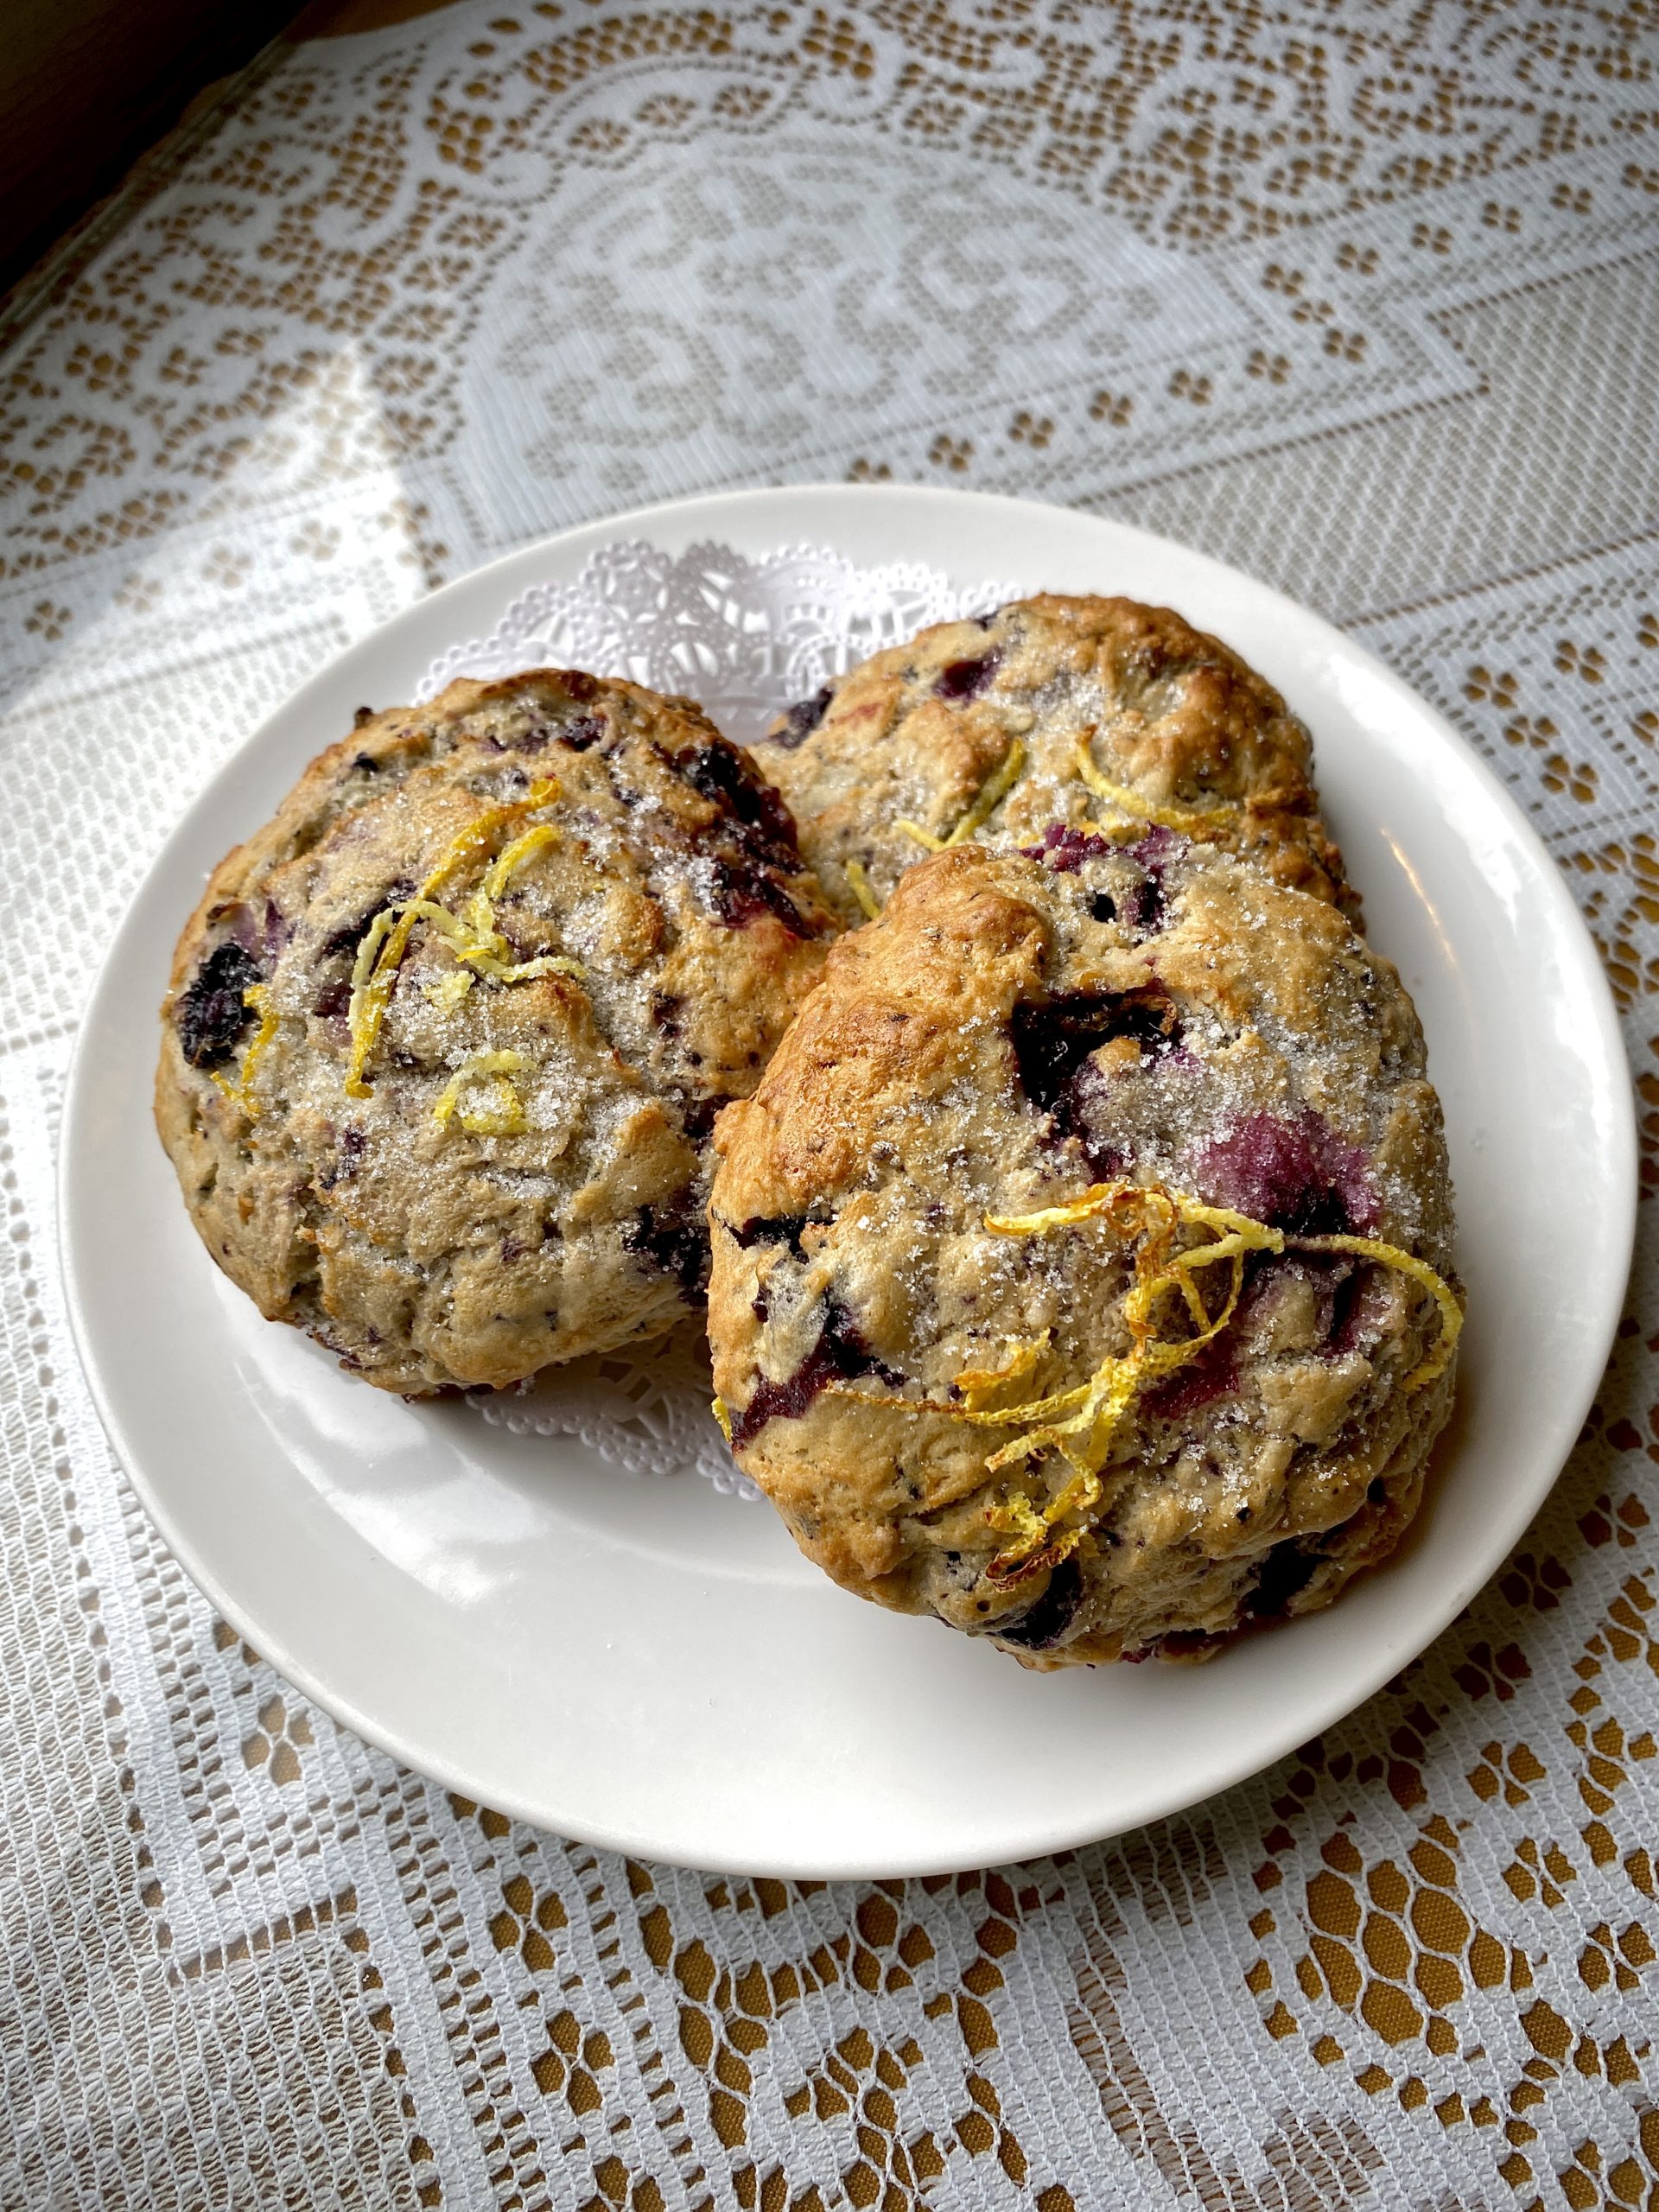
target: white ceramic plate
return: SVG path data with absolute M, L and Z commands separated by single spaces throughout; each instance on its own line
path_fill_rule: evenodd
M 1445 722 L 1367 652 L 1282 596 L 1210 560 L 1128 528 L 1038 505 L 921 489 L 817 487 L 713 497 L 647 510 L 558 536 L 448 587 L 347 652 L 297 694 L 217 775 L 170 837 L 119 931 L 86 1018 L 67 1106 L 62 1169 L 63 1250 L 77 1340 L 112 1443 L 177 1555 L 230 1621 L 289 1678 L 360 1734 L 472 1798 L 587 1841 L 705 1868 L 828 1877 L 920 1872 L 1021 1859 L 1110 1834 L 1185 1806 L 1255 1770 L 1348 1711 L 1426 1645 L 1492 1573 L 1545 1496 L 1579 1430 L 1612 1338 L 1628 1267 L 1635 1198 L 1633 1121 L 1624 1056 L 1598 959 L 1562 882 L 1516 807 Z M 1167 601 L 1236 645 L 1281 689 L 1315 732 L 1325 810 L 1364 897 L 1370 931 L 1414 991 L 1446 1114 L 1469 1300 L 1458 1416 L 1417 1530 L 1402 1554 L 1326 1612 L 1249 1641 L 1210 1665 L 1031 1675 L 989 1648 L 855 1601 L 807 1567 L 766 1509 L 738 1506 L 699 1481 L 629 1480 L 575 1442 L 517 1438 L 458 1405 L 409 1406 L 354 1382 L 296 1332 L 262 1322 L 199 1249 L 149 1120 L 156 1013 L 173 942 L 208 867 L 269 814 L 307 759 L 347 725 L 359 701 L 399 702 L 445 645 L 484 632 L 528 585 L 573 577 L 599 545 L 626 536 L 674 551 L 710 537 L 755 556 L 791 543 L 831 545 L 861 565 L 916 558 L 966 584 L 1006 575 Z

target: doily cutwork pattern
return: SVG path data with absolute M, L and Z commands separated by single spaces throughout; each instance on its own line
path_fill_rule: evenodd
M 513 601 L 486 637 L 451 645 L 433 662 L 417 690 L 427 700 L 455 676 L 499 677 L 542 663 L 574 665 L 695 697 L 735 741 L 752 744 L 782 709 L 877 651 L 905 640 L 926 624 L 959 618 L 1017 594 L 1012 583 L 985 583 L 964 593 L 924 563 L 902 563 L 862 569 L 828 549 L 793 546 L 754 561 L 722 544 L 700 543 L 675 557 L 639 540 L 601 548 L 572 583 L 536 586 Z
M 476 1395 L 467 1400 L 486 1421 L 518 1434 L 575 1438 L 627 1475 L 671 1477 L 690 1471 L 709 1480 L 718 1492 L 747 1503 L 759 1501 L 759 1490 L 737 1467 L 709 1411 L 713 1388 L 705 1338 L 697 1321 L 689 1321 L 671 1336 L 632 1351 L 629 1346 L 547 1371 L 515 1392 Z
M 1254 570 L 1353 627 L 1484 749 L 1551 844 L 1601 945 L 1626 1027 L 1652 1185 L 1659 1185 L 1659 37 L 1649 9 L 1571 0 L 1301 0 L 1224 9 L 1201 0 L 804 0 L 696 10 L 643 0 L 465 0 L 403 26 L 297 48 L 266 73 L 0 362 L 0 927 L 18 955 L 0 967 L 1 1700 L 7 1818 L 0 1828 L 0 2202 L 33 2207 L 465 2206 L 468 2212 L 1559 2212 L 1651 2205 L 1659 2189 L 1655 1736 L 1659 1731 L 1659 1354 L 1649 1204 L 1620 1341 L 1573 1462 L 1513 1559 L 1435 1646 L 1359 1713 L 1250 1783 L 1133 1838 L 1033 1866 L 901 1885 L 718 1880 L 567 1845 L 446 1794 L 371 1751 L 286 1687 L 187 1583 L 114 1466 L 76 1371 L 54 1262 L 56 1100 L 78 1005 L 124 900 L 169 824 L 224 753 L 328 657 L 444 580 L 546 531 L 686 490 L 822 477 L 963 484 L 1098 505 Z M 645 1459 L 693 1401 L 639 1395 L 613 1378 Z

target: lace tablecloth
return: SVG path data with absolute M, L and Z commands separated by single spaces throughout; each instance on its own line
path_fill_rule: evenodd
M 826 1888 L 704 1878 L 613 1859 L 510 1824 L 372 1754 L 289 1691 L 187 1584 L 111 1462 L 67 1345 L 53 1256 L 56 1098 L 79 1003 L 124 901 L 172 817 L 231 744 L 328 655 L 435 582 L 559 524 L 685 490 L 825 476 L 969 484 L 1077 502 L 1146 524 L 1258 572 L 1351 627 L 1443 708 L 1529 808 L 1580 898 L 1627 1021 L 1652 1176 L 1659 1137 L 1659 29 L 1650 8 L 1326 0 L 1228 9 L 1200 0 L 840 0 L 678 9 L 603 0 L 468 0 L 411 23 L 278 54 L 0 362 L 0 855 L 3 1587 L 0 2202 L 8 2207 L 902 2208 L 1582 2208 L 1659 2204 L 1655 1721 L 1659 1719 L 1658 1365 L 1649 1228 L 1618 1350 L 1576 1456 L 1519 1553 L 1427 1656 L 1348 1722 L 1253 1783 L 1160 1827 L 1058 1860 L 935 1881 Z

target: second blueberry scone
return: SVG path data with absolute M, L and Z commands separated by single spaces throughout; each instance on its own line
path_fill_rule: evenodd
M 721 1119 L 709 1313 L 716 1382 L 739 1462 L 770 1495 L 803 1549 L 849 1590 L 992 1639 L 1036 1665 L 1207 1653 L 1249 1621 L 1319 1607 L 1395 1542 L 1416 1508 L 1429 1448 L 1448 1414 L 1458 1327 L 1446 1153 L 1417 1018 L 1395 975 L 1330 904 L 1280 887 L 1253 867 L 1157 828 L 1132 847 L 1056 825 L 1029 854 L 965 846 L 909 870 L 877 922 L 842 939 L 754 1095 Z
M 403 1392 L 515 1382 L 546 1365 L 667 1329 L 698 1289 L 706 1268 L 707 1141 L 719 1106 L 750 1090 L 820 963 L 830 921 L 780 801 L 692 703 L 573 671 L 543 670 L 494 683 L 456 682 L 429 705 L 373 715 L 313 764 L 267 826 L 220 863 L 179 943 L 163 1017 L 156 1115 L 196 1227 L 217 1262 L 267 1314 L 305 1326 L 372 1382 Z
M 981 618 L 939 625 L 872 658 L 787 712 L 755 749 L 758 761 L 792 808 L 805 852 L 843 920 L 855 925 L 880 907 L 902 872 L 932 849 L 975 838 L 1019 844 L 1039 836 L 1051 821 L 1082 824 L 1156 823 L 1252 857 L 1279 881 L 1357 911 L 1338 853 L 1317 811 L 1309 735 L 1280 695 L 1226 645 L 1171 611 L 1121 598 L 1045 594 L 1012 602 Z

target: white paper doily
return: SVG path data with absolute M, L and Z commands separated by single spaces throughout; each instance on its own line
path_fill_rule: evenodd
M 788 547 L 758 561 L 711 541 L 673 556 L 640 541 L 619 541 L 595 552 L 574 582 L 540 584 L 516 598 L 486 636 L 454 645 L 430 664 L 416 692 L 425 701 L 457 677 L 503 677 L 537 664 L 574 666 L 696 698 L 729 738 L 752 743 L 782 709 L 869 656 L 931 623 L 989 610 L 1020 591 L 1012 582 L 960 589 L 936 569 L 914 563 L 861 569 L 826 548 Z M 486 1420 L 520 1433 L 573 1436 L 631 1474 L 701 1474 L 721 1494 L 753 1500 L 760 1492 L 737 1468 L 709 1409 L 713 1388 L 700 1323 L 690 1319 L 671 1338 L 550 1369 L 519 1392 L 470 1399 Z
M 721 1493 L 748 1502 L 760 1498 L 758 1488 L 738 1469 L 709 1409 L 714 1387 L 702 1322 L 690 1317 L 671 1337 L 550 1369 L 516 1392 L 478 1394 L 467 1401 L 488 1421 L 518 1434 L 576 1437 L 606 1459 L 632 1475 L 700 1474 Z
M 539 664 L 573 666 L 696 698 L 729 738 L 751 744 L 782 709 L 879 650 L 906 640 L 928 624 L 988 610 L 1018 593 L 1014 584 L 980 585 L 964 592 L 934 569 L 913 562 L 861 569 L 827 548 L 788 547 L 756 562 L 717 542 L 703 542 L 675 556 L 639 541 L 620 541 L 597 550 L 573 583 L 538 585 L 513 601 L 488 635 L 452 646 L 430 664 L 416 696 L 426 700 L 457 676 L 499 677 Z

